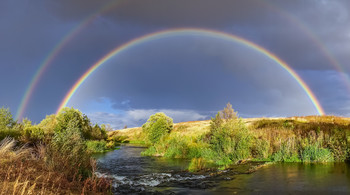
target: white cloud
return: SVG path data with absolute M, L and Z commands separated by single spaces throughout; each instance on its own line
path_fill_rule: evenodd
M 160 109 L 135 109 L 133 110 L 129 110 L 124 112 L 124 114 L 118 114 L 102 112 L 96 112 L 87 114 L 93 123 L 105 124 L 109 124 L 115 129 L 121 129 L 126 125 L 129 127 L 138 127 L 145 123 L 150 116 L 158 112 L 162 112 L 173 119 L 175 123 L 178 122 L 189 121 L 204 120 L 208 118 L 208 116 L 204 115 L 192 110 L 182 110 Z

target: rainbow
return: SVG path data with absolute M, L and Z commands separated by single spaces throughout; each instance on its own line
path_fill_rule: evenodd
M 33 93 L 45 71 L 66 45 L 69 43 L 86 27 L 102 13 L 107 11 L 115 7 L 121 3 L 121 1 L 113 1 L 108 3 L 107 3 L 96 11 L 90 15 L 84 20 L 76 26 L 63 37 L 58 43 L 50 52 L 45 59 L 44 59 L 35 73 L 26 90 L 25 91 L 24 95 L 17 110 L 15 118 L 18 119 L 22 118 L 25 111 L 28 105 L 29 101 L 33 94 Z
M 58 108 L 56 112 L 57 113 L 65 107 L 72 97 L 77 90 L 89 76 L 108 60 L 122 52 L 130 48 L 146 42 L 163 38 L 171 37 L 175 36 L 182 35 L 192 34 L 205 36 L 218 37 L 225 40 L 242 44 L 259 52 L 263 54 L 269 58 L 274 61 L 289 73 L 297 82 L 306 93 L 309 98 L 317 111 L 320 115 L 325 115 L 324 110 L 319 102 L 313 93 L 308 86 L 293 69 L 290 68 L 287 63 L 280 59 L 275 55 L 264 48 L 250 41 L 235 35 L 213 30 L 194 28 L 177 28 L 154 32 L 134 39 L 122 45 L 117 47 L 111 51 L 99 60 L 94 64 L 78 79 L 65 96 Z
M 282 16 L 286 18 L 289 22 L 293 24 L 305 33 L 317 47 L 328 61 L 336 70 L 336 71 L 340 73 L 345 73 L 340 75 L 349 92 L 350 92 L 350 77 L 345 74 L 346 72 L 339 62 L 337 60 L 331 53 L 327 48 L 315 34 L 311 31 L 309 27 L 305 25 L 306 24 L 299 20 L 294 16 L 286 11 L 282 11 L 282 9 L 278 7 L 274 4 L 268 3 L 265 4 L 266 7 L 271 9 L 278 13 Z
M 61 40 L 51 51 L 41 64 L 35 73 L 26 90 L 18 108 L 15 119 L 21 119 L 25 111 L 36 87 L 43 74 L 49 66 L 54 60 L 66 45 L 101 13 L 103 13 L 107 11 L 111 8 L 115 7 L 123 1 L 121 0 L 119 1 L 113 1 L 100 8 L 95 12 L 90 15 L 78 25 L 66 34 Z M 273 11 L 286 18 L 287 20 L 295 25 L 305 33 L 316 45 L 321 51 L 333 67 L 339 72 L 345 73 L 346 72 L 339 63 L 332 55 L 331 53 L 326 47 L 313 33 L 307 26 L 297 19 L 292 15 L 273 4 L 266 2 L 260 1 L 257 3 L 261 3 L 261 5 L 271 9 Z M 350 77 L 345 74 L 340 75 L 344 82 L 350 93 Z

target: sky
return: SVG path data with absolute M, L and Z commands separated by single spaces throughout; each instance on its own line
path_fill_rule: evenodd
M 177 122 L 210 119 L 229 102 L 241 117 L 283 117 L 313 115 L 319 115 L 315 101 L 323 108 L 326 114 L 350 117 L 350 1 L 346 0 L 203 0 L 52 0 L 0 0 L 0 105 L 10 109 L 14 117 L 19 120 L 26 117 L 38 124 L 47 115 L 54 114 L 73 86 L 89 69 L 110 52 L 125 45 L 125 47 L 102 63 L 88 75 L 74 92 L 66 105 L 80 110 L 90 118 L 93 123 L 108 123 L 114 128 L 141 126 L 152 113 L 163 112 L 171 117 Z M 314 102 L 309 94 L 314 94 Z M 300 80 L 306 84 L 301 86 Z M 288 69 L 294 72 L 294 76 Z

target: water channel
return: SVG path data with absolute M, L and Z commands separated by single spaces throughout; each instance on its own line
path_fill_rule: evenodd
M 98 175 L 102 177 L 110 177 L 113 181 L 113 192 L 116 194 L 237 194 L 301 194 L 350 194 L 350 165 L 346 163 L 311 164 L 297 163 L 277 163 L 261 167 L 252 172 L 252 168 L 262 165 L 260 163 L 247 163 L 233 166 L 232 168 L 222 171 L 213 171 L 198 173 L 190 173 L 186 171 L 189 164 L 189 160 L 179 159 L 173 159 L 171 160 L 159 157 L 144 157 L 139 154 L 147 148 L 142 146 L 127 144 L 122 146 L 117 150 L 96 156 L 98 159 Z

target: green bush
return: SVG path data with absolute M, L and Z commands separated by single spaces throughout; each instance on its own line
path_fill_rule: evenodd
M 2 140 L 6 137 L 9 137 L 17 139 L 21 134 L 21 126 L 14 121 L 12 117 L 12 115 L 9 109 L 7 108 L 1 107 L 0 110 L 0 140 Z
M 150 146 L 150 147 L 145 150 L 146 151 L 141 152 L 141 155 L 144 156 L 153 156 L 157 154 L 157 148 L 156 150 L 155 146 Z
M 278 162 L 301 162 L 301 160 L 298 153 L 298 149 L 295 143 L 295 139 L 294 138 L 290 138 L 290 139 L 282 141 L 281 145 L 278 151 L 271 156 L 272 160 Z
M 262 139 L 255 138 L 254 144 L 254 148 L 253 150 L 255 159 L 261 159 L 259 160 L 267 159 L 269 157 L 269 153 L 270 145 L 269 141 Z
M 74 128 L 76 128 L 81 134 L 84 139 L 93 139 L 92 134 L 92 127 L 90 121 L 87 116 L 82 114 L 79 110 L 72 108 L 64 108 L 57 114 L 56 119 L 57 122 L 55 126 L 55 132 L 62 132 L 67 131 L 69 125 L 75 124 Z
M 48 164 L 51 169 L 56 171 L 61 172 L 68 178 L 72 180 L 79 178 L 74 178 L 80 175 L 86 177 L 90 176 L 93 169 L 91 162 L 91 152 L 88 151 L 80 130 L 77 125 L 73 120 L 69 122 L 65 131 L 60 132 L 56 132 L 53 137 L 46 150 L 46 160 Z
M 237 161 L 249 158 L 251 155 L 252 141 L 253 137 L 249 130 L 243 121 L 237 117 L 237 113 L 233 111 L 231 104 L 228 103 L 226 108 L 218 113 L 215 118 L 212 118 L 210 129 L 210 131 L 206 138 L 210 144 L 210 148 L 218 155 L 215 160 L 217 164 L 223 165 L 227 165 Z
M 176 137 L 172 138 L 168 141 L 167 146 L 168 146 L 164 154 L 164 157 L 169 158 L 184 158 L 187 156 L 189 148 L 188 147 L 187 142 L 179 137 Z
M 95 140 L 88 140 L 90 141 L 86 141 L 87 150 L 93 153 L 101 153 L 107 151 L 105 150 L 109 150 L 109 148 L 107 148 L 107 142 L 103 140 L 99 141 Z
M 28 142 L 33 143 L 43 141 L 45 138 L 44 130 L 37 126 L 31 126 L 24 128 L 22 135 L 25 142 Z
M 107 133 L 105 129 L 106 128 L 102 128 L 98 125 L 96 124 L 92 127 L 90 135 L 90 139 L 99 140 L 103 139 L 107 139 L 108 135 L 107 137 Z
M 208 166 L 205 160 L 206 159 L 200 158 L 192 158 L 188 168 L 189 171 L 194 172 L 199 171 L 204 169 Z
M 329 149 L 323 148 L 320 147 L 318 143 L 314 143 L 316 144 L 313 144 L 306 146 L 302 152 L 301 157 L 303 162 L 333 162 L 334 160 L 334 158 L 332 154 Z
M 11 129 L 11 128 L 17 123 L 13 120 L 12 115 L 9 109 L 7 108 L 2 107 L 1 109 L 0 107 L 0 131 L 3 131 Z
M 143 132 L 146 134 L 148 141 L 152 144 L 154 144 L 158 142 L 162 136 L 163 136 L 170 133 L 170 132 L 173 128 L 173 119 L 167 116 L 163 113 L 157 113 L 153 115 L 152 115 L 142 127 Z

